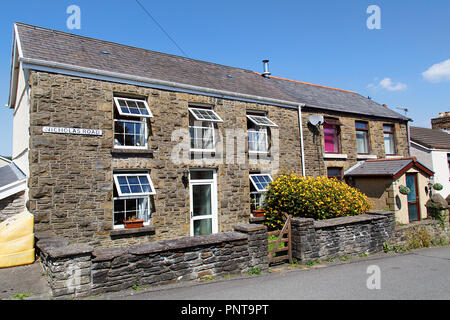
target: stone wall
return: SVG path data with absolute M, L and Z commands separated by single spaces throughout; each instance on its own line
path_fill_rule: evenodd
M 300 261 L 305 262 L 312 259 L 322 259 L 334 258 L 342 256 L 352 256 L 379 252 L 383 250 L 383 244 L 390 239 L 394 232 L 394 212 L 386 211 L 372 211 L 365 215 L 337 218 L 319 221 L 313 219 L 299 218 L 292 219 L 292 231 L 293 257 Z
M 58 298 L 82 297 L 107 292 L 123 290 L 136 286 L 160 285 L 178 282 L 218 277 L 226 275 L 244 273 L 253 268 L 267 269 L 267 227 L 256 225 L 244 225 L 236 227 L 237 231 L 221 233 L 211 235 L 165 240 L 139 245 L 113 248 L 97 249 L 85 244 L 70 244 L 67 240 L 48 233 L 37 233 L 37 248 L 52 291 L 53 297 Z
M 281 168 L 301 173 L 301 152 L 297 110 L 267 105 L 215 98 L 205 96 L 154 89 L 41 72 L 31 72 L 30 78 L 31 92 L 30 121 L 31 126 L 30 157 L 30 211 L 35 217 L 36 231 L 52 231 L 72 242 L 81 242 L 90 244 L 97 248 L 131 245 L 167 239 L 173 239 L 190 235 L 190 220 L 189 187 L 183 184 L 182 178 L 184 170 L 194 168 L 213 168 L 217 170 L 218 182 L 218 228 L 220 232 L 231 232 L 235 225 L 246 223 L 250 215 L 250 190 L 249 171 L 261 170 L 265 167 L 264 163 L 253 163 L 248 159 L 246 141 L 244 146 L 245 154 L 243 163 L 226 160 L 225 154 L 218 154 L 219 162 L 212 161 L 200 163 L 193 160 L 178 165 L 170 159 L 174 148 L 181 142 L 177 139 L 172 142 L 172 133 L 178 130 L 189 130 L 189 105 L 202 104 L 211 105 L 225 122 L 216 124 L 220 140 L 226 146 L 226 130 L 247 130 L 246 110 L 266 111 L 269 118 L 279 125 L 278 130 L 280 144 L 278 155 L 272 155 L 269 163 L 276 164 L 276 168 L 270 172 L 275 175 L 277 169 Z M 150 223 L 151 231 L 124 235 L 113 231 L 113 172 L 119 170 L 137 170 L 149 170 L 155 187 L 154 210 Z M 124 152 L 113 148 L 113 122 L 114 108 L 113 97 L 118 94 L 146 98 L 154 117 L 148 120 L 149 134 L 149 150 L 128 151 Z M 102 136 L 84 136 L 42 133 L 43 126 L 97 129 L 104 131 Z
M 395 225 L 395 231 L 389 242 L 390 249 L 413 249 L 419 247 L 427 247 L 432 245 L 449 244 L 450 242 L 449 213 L 449 209 L 442 211 L 443 217 L 443 223 L 432 219 L 427 219 L 410 223 L 406 225 Z
M 356 139 L 355 121 L 368 121 L 369 129 L 370 155 L 375 155 L 379 158 L 386 158 L 384 142 L 383 129 L 383 124 L 390 124 L 394 125 L 396 150 L 398 156 L 409 157 L 407 130 L 406 122 L 401 122 L 390 119 L 379 119 L 372 117 L 342 115 L 342 114 L 327 111 L 319 112 L 305 107 L 302 112 L 303 129 L 304 133 L 305 161 L 306 176 L 327 176 L 327 167 L 335 167 L 342 168 L 344 172 L 356 164 L 358 160 L 363 160 L 363 158 L 358 159 Z M 346 155 L 347 159 L 330 158 L 324 159 L 324 146 L 323 127 L 321 126 L 318 131 L 308 123 L 310 116 L 318 114 L 327 117 L 337 118 L 343 124 L 340 128 L 340 137 L 341 153 Z
M 25 191 L 15 194 L 10 196 L 4 199 L 0 200 L 0 223 L 4 221 L 14 215 L 19 214 L 23 212 L 25 208 L 25 202 L 26 200 L 25 195 Z

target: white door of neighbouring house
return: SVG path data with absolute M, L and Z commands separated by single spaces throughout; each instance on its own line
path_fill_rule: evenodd
M 192 169 L 190 172 L 190 205 L 191 221 L 190 232 L 191 236 L 206 235 L 218 232 L 217 213 L 217 181 L 216 170 L 208 170 Z

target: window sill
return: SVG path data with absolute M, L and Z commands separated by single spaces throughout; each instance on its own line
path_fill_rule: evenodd
M 125 155 L 144 156 L 152 156 L 154 152 L 153 150 L 145 149 L 122 149 L 114 148 L 110 151 L 112 155 Z
M 154 235 L 155 233 L 155 227 L 151 226 L 145 226 L 141 228 L 127 229 L 118 229 L 110 231 L 110 236 L 113 237 L 129 236 Z
M 365 155 L 361 154 L 358 154 L 357 157 L 358 161 L 360 159 L 377 159 L 377 155 L 373 155 L 369 154 Z
M 384 158 L 389 159 L 398 159 L 402 158 L 402 156 L 396 155 L 386 155 L 386 157 Z
M 338 154 L 328 153 L 324 153 L 323 156 L 324 159 L 341 159 L 346 160 L 348 158 L 347 154 Z

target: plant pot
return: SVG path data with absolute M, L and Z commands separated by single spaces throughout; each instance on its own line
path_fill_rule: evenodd
M 263 210 L 259 210 L 260 209 L 256 210 L 253 210 L 252 213 L 254 217 L 264 217 L 265 211 Z
M 125 227 L 126 229 L 139 228 L 143 227 L 144 220 L 124 220 Z

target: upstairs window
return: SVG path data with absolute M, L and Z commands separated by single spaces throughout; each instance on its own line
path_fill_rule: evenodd
M 152 210 L 152 205 L 151 196 L 156 194 L 152 181 L 148 172 L 141 173 L 114 173 L 114 228 L 119 229 L 124 227 L 124 220 L 131 220 L 135 219 L 144 220 L 144 225 L 148 225 L 150 221 L 150 217 Z
M 147 148 L 148 140 L 147 118 L 151 118 L 153 116 L 147 103 L 144 99 L 135 99 L 115 97 L 114 100 L 116 108 L 114 115 L 114 148 Z
M 342 125 L 340 121 L 336 119 L 329 118 L 325 118 L 323 126 L 324 135 L 325 153 L 340 153 L 340 126 Z
M 369 154 L 369 134 L 368 123 L 366 122 L 356 121 L 355 124 L 356 132 L 357 152 L 359 154 Z
M 270 127 L 277 127 L 277 125 L 273 122 L 266 116 L 254 115 L 247 115 L 248 123 L 247 127 L 248 131 L 248 145 L 250 153 L 269 153 L 269 145 Z
M 383 130 L 385 149 L 385 154 L 388 155 L 395 155 L 396 153 L 395 147 L 394 130 L 394 125 L 390 125 L 387 124 L 383 125 Z
M 222 122 L 224 121 L 218 116 L 218 114 L 211 109 L 195 108 L 189 108 L 190 116 L 189 121 L 189 125 L 191 145 L 191 151 L 207 151 L 211 152 L 215 151 L 215 123 Z

